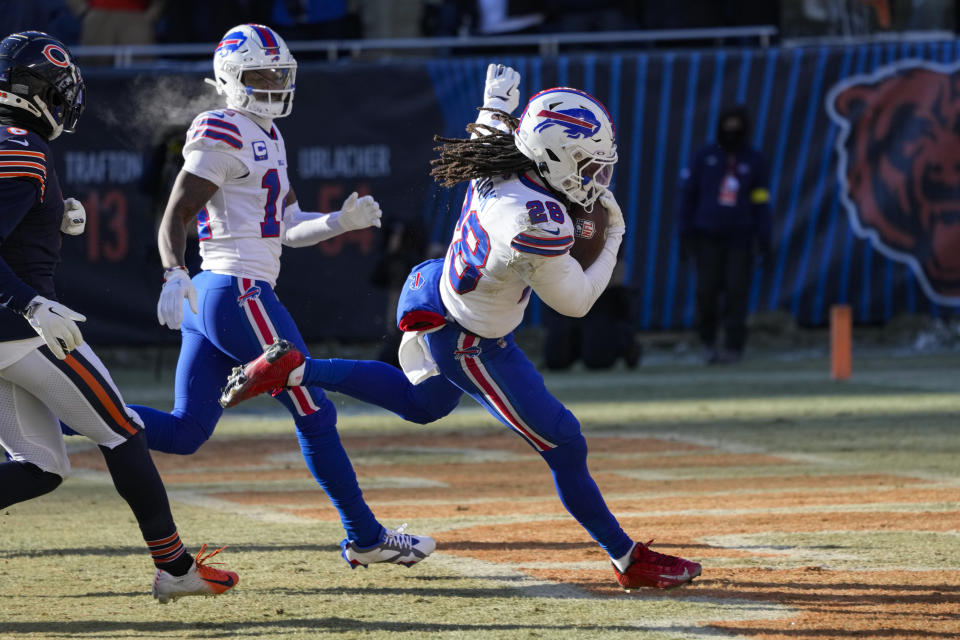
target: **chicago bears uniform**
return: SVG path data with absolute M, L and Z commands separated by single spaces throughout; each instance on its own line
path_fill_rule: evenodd
M 61 233 L 82 234 L 85 218 L 82 206 L 72 198 L 64 202 L 47 143 L 65 132 L 72 132 L 84 107 L 84 82 L 65 45 L 41 32 L 25 32 L 10 35 L 0 42 L 0 332 L 0 445 L 11 459 L 0 463 L 0 508 L 42 495 L 56 488 L 71 468 L 61 433 L 61 420 L 98 444 L 119 494 L 128 502 L 156 566 L 152 594 L 162 602 L 187 595 L 224 593 L 238 582 L 237 574 L 204 565 L 203 548 L 195 559 L 187 551 L 178 534 L 163 485 L 147 449 L 139 417 L 126 407 L 106 368 L 84 341 L 76 323 L 86 318 L 56 301 L 53 276 L 60 259 Z
M 81 344 L 63 363 L 54 356 L 21 313 L 36 295 L 55 301 L 54 274 L 60 260 L 61 226 L 64 209 L 62 194 L 46 138 L 20 127 L 0 127 L 0 220 L 0 305 L 0 398 L 13 401 L 22 408 L 25 419 L 19 420 L 17 429 L 0 431 L 0 442 L 14 460 L 27 461 L 46 471 L 62 476 L 68 475 L 70 466 L 59 427 L 51 431 L 43 404 L 19 390 L 14 380 L 25 383 L 35 376 L 47 380 L 46 389 L 32 391 L 57 409 L 57 417 L 103 446 L 115 447 L 142 429 L 137 415 L 126 410 L 106 369 L 86 344 Z M 106 401 L 96 395 L 97 389 L 104 390 Z M 92 387 L 82 382 L 91 378 L 96 382 Z M 58 371 L 51 377 L 50 366 Z
M 399 356 L 404 373 L 385 363 L 341 360 L 291 360 L 289 367 L 259 359 L 245 366 L 246 378 L 235 378 L 224 392 L 226 404 L 248 397 L 264 386 L 258 376 L 271 383 L 318 385 L 372 402 L 416 422 L 429 422 L 450 413 L 465 392 L 528 442 L 549 465 L 562 504 L 610 556 L 618 582 L 625 588 L 644 586 L 667 588 L 684 584 L 700 574 L 700 564 L 651 551 L 646 545 L 632 541 L 607 507 L 587 467 L 587 446 L 576 417 L 546 390 L 543 378 L 515 342 L 511 332 L 519 325 L 533 289 L 544 302 L 564 315 L 584 316 L 609 282 L 624 229 L 622 213 L 607 188 L 617 156 L 612 122 L 602 105 L 586 93 L 568 87 L 546 90 L 531 98 L 514 132 L 503 119 L 482 110 L 470 141 L 486 147 L 476 158 L 489 157 L 492 148 L 513 161 L 517 170 L 495 175 L 508 161 L 485 164 L 478 158 L 466 172 L 470 151 L 459 153 L 463 140 L 453 146 L 448 184 L 473 175 L 444 260 L 423 262 L 412 270 L 398 305 L 398 325 L 405 332 Z M 564 205 L 564 198 L 589 208 L 600 199 L 609 216 L 604 247 L 597 259 L 585 271 L 568 253 L 574 242 L 573 224 Z M 484 108 L 512 112 L 520 75 L 506 66 L 489 65 Z M 445 164 L 442 149 L 439 169 Z M 294 355 L 291 348 L 281 358 Z

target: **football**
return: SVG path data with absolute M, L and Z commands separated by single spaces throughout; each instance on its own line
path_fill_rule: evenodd
M 582 206 L 576 203 L 571 203 L 568 208 L 568 213 L 573 223 L 575 240 L 574 244 L 570 251 L 570 255 L 579 262 L 582 268 L 586 269 L 596 260 L 605 245 L 605 232 L 608 218 L 607 211 L 598 199 L 588 213 Z

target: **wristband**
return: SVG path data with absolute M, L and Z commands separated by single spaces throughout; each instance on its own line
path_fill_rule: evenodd
M 164 273 L 163 278 L 165 282 L 167 278 L 172 272 L 179 270 L 187 271 L 186 267 L 182 265 L 178 265 L 173 267 L 164 267 Z

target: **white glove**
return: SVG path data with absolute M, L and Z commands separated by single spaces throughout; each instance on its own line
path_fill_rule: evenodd
M 519 93 L 518 88 L 521 78 L 520 73 L 508 66 L 500 64 L 491 64 L 488 66 L 484 94 L 483 107 L 497 108 L 512 114 L 519 104 Z
M 599 202 L 606 211 L 608 216 L 607 223 L 607 235 L 617 234 L 622 235 L 625 231 L 625 221 L 621 209 L 612 193 L 606 188 L 599 198 Z
M 58 359 L 64 360 L 68 352 L 79 346 L 83 341 L 82 335 L 76 321 L 85 321 L 86 317 L 57 302 L 45 298 L 41 296 L 35 296 L 26 307 L 23 314 L 34 329 L 44 340 L 49 348 Z
M 372 226 L 380 228 L 382 212 L 380 206 L 374 198 L 368 195 L 360 198 L 357 192 L 353 192 L 344 202 L 336 219 L 340 227 L 345 231 L 352 231 Z
M 86 220 L 85 210 L 82 204 L 77 200 L 73 198 L 68 198 L 64 200 L 64 210 L 61 222 L 60 228 L 62 232 L 68 235 L 75 236 L 80 235 L 84 232 Z
M 157 314 L 159 323 L 175 330 L 180 328 L 183 316 L 182 298 L 187 298 L 192 312 L 196 314 L 198 310 L 197 305 L 197 293 L 188 273 L 184 268 L 176 267 L 165 271 L 164 281 L 157 307 Z

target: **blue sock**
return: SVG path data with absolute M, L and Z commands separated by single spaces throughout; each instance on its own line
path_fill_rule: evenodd
M 335 426 L 327 415 L 327 411 L 322 410 L 297 419 L 297 435 L 306 465 L 325 492 L 338 512 L 348 539 L 360 546 L 375 545 L 380 539 L 382 528 L 363 498 L 353 467 L 341 442 Z M 331 410 L 334 406 L 328 403 Z
M 302 386 L 318 386 L 330 391 L 335 391 L 383 408 L 396 414 L 406 420 L 420 424 L 426 424 L 449 414 L 459 403 L 462 392 L 441 376 L 434 376 L 416 386 L 412 385 L 401 370 L 389 364 L 378 361 L 360 361 L 336 359 L 306 359 Z
M 586 461 L 587 455 L 587 446 L 585 440 L 581 434 L 577 439 L 563 444 L 551 450 L 540 452 L 553 473 L 555 485 L 561 501 L 570 514 L 575 518 L 612 558 L 617 558 L 627 553 L 633 546 L 633 541 L 622 529 L 616 519 L 607 507 L 600 491 L 589 472 Z

